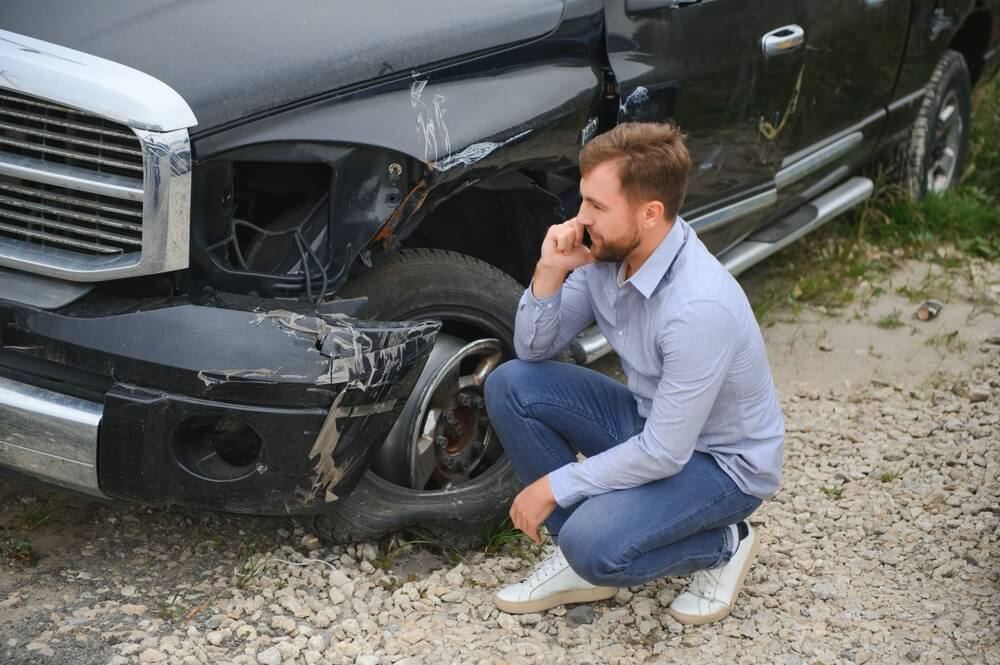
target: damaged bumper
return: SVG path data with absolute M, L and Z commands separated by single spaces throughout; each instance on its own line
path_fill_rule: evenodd
M 299 313 L 284 309 L 275 301 L 215 294 L 200 301 L 128 302 L 90 299 L 54 313 L 0 300 L 0 466 L 81 492 L 151 504 L 179 504 L 238 513 L 279 514 L 318 512 L 352 489 L 400 412 L 432 346 L 439 326 L 436 322 L 399 323 L 362 321 L 352 318 L 351 302 L 331 303 L 323 313 Z

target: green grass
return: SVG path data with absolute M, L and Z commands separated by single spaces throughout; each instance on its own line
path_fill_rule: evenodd
M 819 490 L 824 493 L 828 498 L 835 501 L 841 499 L 843 495 L 844 489 L 842 486 L 833 486 L 829 487 L 823 487 Z
M 970 255 L 991 260 L 1000 260 L 1000 76 L 974 94 L 973 117 L 962 180 L 957 187 L 941 196 L 928 196 L 916 203 L 909 201 L 900 187 L 876 176 L 876 195 L 859 208 L 835 220 L 752 269 L 744 282 L 759 321 L 766 322 L 778 311 L 797 313 L 805 306 L 837 309 L 852 303 L 867 306 L 866 295 L 858 288 L 864 281 L 872 286 L 868 293 L 880 291 L 879 282 L 905 258 L 925 258 L 947 270 L 962 262 L 958 257 L 937 250 L 950 245 Z M 900 292 L 913 301 L 921 301 L 951 287 L 946 276 L 939 273 L 927 277 L 921 285 Z
M 901 318 L 902 312 L 895 307 L 892 312 L 880 318 L 876 323 L 879 328 L 886 329 L 895 329 L 903 326 L 904 324 Z

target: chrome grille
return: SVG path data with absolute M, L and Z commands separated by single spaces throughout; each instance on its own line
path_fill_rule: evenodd
M 7 90 L 0 90 L 0 158 L 30 160 L 36 169 L 71 172 L 80 177 L 128 184 L 134 190 L 142 190 L 143 152 L 139 139 L 130 128 L 94 115 Z M 90 256 L 121 255 L 140 251 L 142 246 L 143 203 L 134 197 L 122 198 L 59 186 L 9 172 L 0 176 L 0 237 L 8 237 L 43 248 L 50 247 Z
M 137 137 L 129 128 L 102 118 L 63 106 L 41 101 L 12 91 L 0 91 L 0 150 L 38 159 L 111 174 L 141 179 L 143 166 L 141 146 Z
M 41 243 L 90 254 L 117 254 L 140 250 L 142 243 L 142 202 L 116 199 L 68 189 L 0 176 L 0 233 L 30 242 Z

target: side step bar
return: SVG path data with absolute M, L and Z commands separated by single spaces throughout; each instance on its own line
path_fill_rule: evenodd
M 721 263 L 735 276 L 843 213 L 869 198 L 874 190 L 873 181 L 864 177 L 854 177 L 803 206 L 787 217 L 753 233 L 749 237 L 718 257 Z M 588 365 L 613 350 L 597 327 L 593 325 L 579 334 L 570 344 L 570 351 L 577 364 Z

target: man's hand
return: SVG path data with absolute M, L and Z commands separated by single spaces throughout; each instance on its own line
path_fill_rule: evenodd
M 558 291 L 569 272 L 594 260 L 589 248 L 583 244 L 584 225 L 575 217 L 565 222 L 550 226 L 542 243 L 541 254 L 534 275 L 532 291 L 536 298 L 545 298 Z
M 590 249 L 583 244 L 584 234 L 584 225 L 575 217 L 561 223 L 549 227 L 542 245 L 541 254 L 539 264 L 548 269 L 557 269 L 567 273 L 578 267 L 593 261 Z
M 553 495 L 547 475 L 540 478 L 526 487 L 515 497 L 510 512 L 510 516 L 515 527 L 527 534 L 530 539 L 537 544 L 541 544 L 541 537 L 538 530 L 540 525 L 553 511 L 558 505 Z

